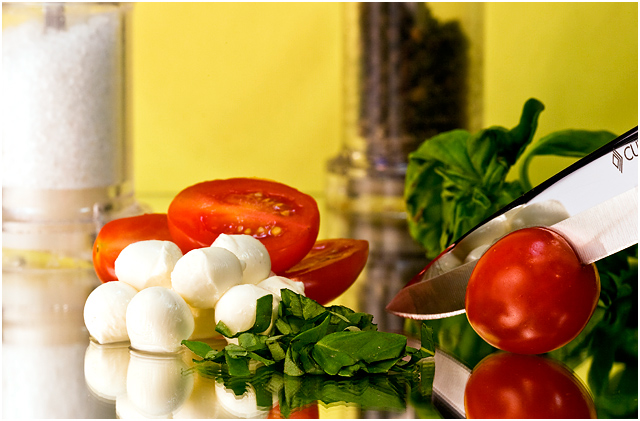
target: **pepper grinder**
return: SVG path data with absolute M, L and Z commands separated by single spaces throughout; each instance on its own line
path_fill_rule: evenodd
M 369 260 L 362 275 L 352 288 L 356 302 L 347 304 L 372 314 L 382 330 L 402 330 L 403 319 L 385 313 L 384 308 L 398 290 L 427 264 L 423 249 L 410 237 L 407 226 L 403 191 L 409 153 L 415 150 L 425 140 L 441 132 L 459 128 L 474 130 L 481 127 L 482 87 L 481 79 L 482 59 L 482 4 L 396 3 L 345 3 L 344 8 L 343 118 L 342 151 L 328 162 L 326 190 L 329 236 L 367 239 L 370 245 Z

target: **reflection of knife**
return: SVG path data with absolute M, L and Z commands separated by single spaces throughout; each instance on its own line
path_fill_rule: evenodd
M 434 356 L 435 362 L 435 369 L 432 398 L 435 406 L 444 414 L 446 418 L 465 418 L 464 395 L 465 387 L 471 372 L 472 371 L 452 356 L 437 348 Z
M 574 247 L 583 263 L 591 263 L 637 243 L 638 239 L 638 131 L 636 127 L 562 171 L 513 202 L 466 234 L 433 261 L 406 286 L 397 295 L 387 306 L 387 311 L 402 317 L 417 319 L 436 319 L 464 313 L 464 300 L 467 282 L 483 249 L 507 233 L 526 226 L 538 225 L 549 226 L 563 235 Z

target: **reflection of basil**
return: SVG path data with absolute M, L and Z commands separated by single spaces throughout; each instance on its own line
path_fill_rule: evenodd
M 196 365 L 194 369 L 202 376 L 212 378 L 221 383 L 237 396 L 242 396 L 251 386 L 255 392 L 258 407 L 267 408 L 274 405 L 273 396 L 277 396 L 281 414 L 286 418 L 296 409 L 319 401 L 327 405 L 336 404 L 356 404 L 361 410 L 382 410 L 401 411 L 405 410 L 408 402 L 425 407 L 431 406 L 430 397 L 430 386 L 433 380 L 433 359 L 429 359 L 430 364 L 424 365 L 430 368 L 421 377 L 412 373 L 401 373 L 378 375 L 357 376 L 346 378 L 325 375 L 309 376 L 288 376 L 273 368 L 264 366 L 259 367 L 250 375 L 241 377 L 230 375 L 225 366 L 208 362 Z M 429 393 L 423 393 L 426 388 Z
M 581 157 L 616 137 L 612 133 L 600 131 L 560 131 L 544 137 L 525 153 L 526 146 L 531 143 L 537 128 L 538 119 L 545 106 L 537 99 L 530 99 L 525 103 L 519 124 L 512 129 L 494 126 L 472 134 L 464 130 L 454 130 L 439 134 L 423 142 L 419 148 L 410 154 L 405 183 L 405 198 L 410 233 L 425 249 L 428 258 L 433 259 L 444 249 L 472 228 L 531 188 L 527 173 L 530 162 L 534 156 L 550 154 L 573 157 Z M 522 160 L 520 171 L 521 179 L 508 182 L 506 176 L 512 166 Z
M 343 306 L 324 307 L 313 300 L 283 288 L 274 332 L 269 336 L 256 334 L 265 330 L 263 320 L 271 321 L 271 295 L 258 299 L 256 323 L 250 331 L 232 335 L 238 338 L 238 345 L 230 344 L 219 352 L 204 343 L 186 340 L 181 342 L 202 359 L 195 362 L 209 361 L 227 365 L 230 375 L 247 376 L 251 360 L 276 368 L 289 376 L 300 376 L 304 374 L 352 376 L 360 372 L 369 373 L 412 372 L 420 360 L 434 355 L 434 346 L 430 330 L 425 325 L 421 331 L 421 348 L 417 349 L 407 346 L 407 338 L 403 335 L 378 331 L 371 314 L 355 312 Z M 225 325 L 219 323 L 217 330 L 221 333 L 231 335 Z M 260 305 L 263 298 L 269 305 Z

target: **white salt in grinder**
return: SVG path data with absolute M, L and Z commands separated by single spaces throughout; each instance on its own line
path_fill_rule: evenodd
M 128 85 L 125 41 L 130 5 L 115 3 L 3 3 L 2 61 L 3 94 L 2 131 L 2 222 L 3 268 L 35 266 L 45 268 L 90 263 L 92 246 L 98 231 L 106 222 L 117 218 L 141 213 L 142 209 L 135 200 L 132 179 L 131 148 L 127 120 Z

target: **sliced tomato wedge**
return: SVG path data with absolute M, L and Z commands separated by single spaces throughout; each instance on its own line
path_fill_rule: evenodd
M 209 247 L 221 233 L 230 234 L 248 234 L 261 241 L 269 252 L 274 273 L 284 271 L 300 261 L 310 250 L 317 238 L 319 230 L 320 216 L 316 201 L 310 196 L 284 184 L 273 181 L 255 178 L 233 178 L 202 182 L 182 190 L 172 201 L 168 210 L 168 218 L 169 228 L 174 241 L 184 253 L 196 248 Z
M 93 245 L 92 256 L 94 268 L 99 279 L 104 283 L 117 280 L 114 267 L 115 260 L 123 249 L 130 244 L 140 241 L 151 240 L 173 241 L 168 228 L 167 215 L 162 213 L 153 213 L 117 219 L 106 223 L 99 232 Z
M 317 241 L 306 256 L 298 264 L 283 272 L 276 274 L 305 283 L 305 295 L 323 305 L 328 303 L 344 293 L 356 280 L 364 268 L 368 258 L 369 246 L 368 241 L 356 239 L 327 239 Z

